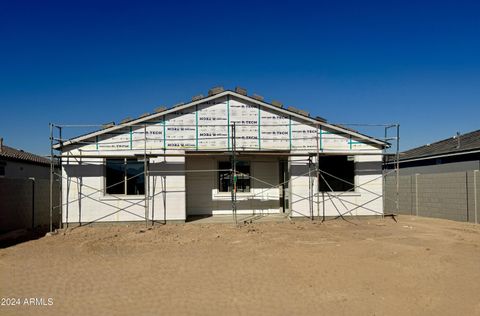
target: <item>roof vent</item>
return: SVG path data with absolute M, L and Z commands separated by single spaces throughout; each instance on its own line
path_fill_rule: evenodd
M 277 107 L 281 108 L 283 107 L 283 103 L 279 101 L 275 100 L 273 100 L 272 99 L 271 104 Z
M 102 124 L 102 129 L 110 128 L 111 127 L 115 126 L 115 122 L 110 122 L 108 123 Z
M 460 135 L 461 136 L 460 132 L 457 132 L 456 135 L 457 140 L 457 144 L 456 148 L 459 149 L 461 146 L 461 139 Z
M 238 86 L 235 88 L 235 92 L 239 94 L 244 95 L 246 96 L 247 94 L 247 90 L 244 88 Z
M 288 110 L 301 115 L 305 116 L 309 116 L 309 112 L 295 108 L 295 107 L 290 106 L 286 109 Z
M 264 101 L 264 97 L 260 95 L 257 94 L 253 94 L 252 98 L 253 98 L 260 101 Z
M 322 122 L 327 122 L 327 119 L 324 118 L 319 116 L 316 116 L 315 119 Z
M 198 94 L 200 95 L 193 96 L 191 100 L 194 101 L 196 101 L 204 98 L 203 94 Z
M 127 117 L 125 118 L 119 122 L 121 123 L 119 124 L 123 124 L 133 120 L 131 117 Z
M 224 88 L 222 86 L 218 86 L 213 88 L 208 91 L 208 95 L 211 96 L 217 94 L 218 94 L 224 91 Z
M 164 106 L 160 106 L 156 108 L 153 110 L 157 113 L 165 111 L 167 108 Z

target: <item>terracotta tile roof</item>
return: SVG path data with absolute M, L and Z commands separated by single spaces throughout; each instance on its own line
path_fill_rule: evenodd
M 8 146 L 2 145 L 0 151 L 0 158 L 4 158 L 13 160 L 22 161 L 39 164 L 44 164 L 48 165 L 50 164 L 50 160 L 48 158 L 40 156 L 27 152 L 13 148 Z

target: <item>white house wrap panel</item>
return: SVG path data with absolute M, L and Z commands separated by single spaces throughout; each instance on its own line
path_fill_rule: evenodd
M 197 135 L 198 139 L 198 149 L 209 150 L 220 150 L 222 149 L 227 150 L 230 142 L 229 136 L 228 107 L 227 97 L 223 97 L 218 99 L 200 104 L 196 106 L 197 116 L 197 125 L 198 131 Z
M 288 116 L 283 114 L 272 111 L 265 110 L 260 107 L 260 139 L 261 137 L 260 146 L 260 150 L 290 150 L 290 123 L 291 121 Z

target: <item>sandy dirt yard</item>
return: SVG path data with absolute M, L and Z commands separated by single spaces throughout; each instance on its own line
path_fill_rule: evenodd
M 56 235 L 0 249 L 0 295 L 3 304 L 15 301 L 21 305 L 0 306 L 0 315 L 292 315 L 480 315 L 480 225 L 411 217 L 399 217 L 397 223 L 390 219 L 353 219 L 352 224 L 341 220 L 322 222 L 265 222 L 248 224 L 236 229 L 230 224 L 189 224 L 157 226 L 149 230 L 141 226 L 85 227 L 63 231 Z M 30 298 L 37 298 L 37 305 L 24 303 Z

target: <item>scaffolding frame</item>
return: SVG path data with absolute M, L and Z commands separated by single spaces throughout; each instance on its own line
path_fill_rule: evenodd
M 287 183 L 289 184 L 289 213 L 284 215 L 290 220 L 293 213 L 304 215 L 293 210 L 291 195 L 301 198 L 297 202 L 308 199 L 309 205 L 309 219 L 314 220 L 321 217 L 322 222 L 326 221 L 325 204 L 330 201 L 338 213 L 335 219 L 341 218 L 346 220 L 343 216 L 361 208 L 380 216 L 399 214 L 399 168 L 400 124 L 337 124 L 345 126 L 359 126 L 380 127 L 384 128 L 384 142 L 395 141 L 394 154 L 387 152 L 388 148 L 384 146 L 381 153 L 355 152 L 344 152 L 340 154 L 355 155 L 369 155 L 382 156 L 382 175 L 359 185 L 340 178 L 328 173 L 320 168 L 320 156 L 325 155 L 338 155 L 338 152 L 329 152 L 321 149 L 319 131 L 321 131 L 321 124 L 298 124 L 314 126 L 317 130 L 316 137 L 316 150 L 306 152 L 278 150 L 251 151 L 242 146 L 242 150 L 238 150 L 236 133 L 239 125 L 234 122 L 226 126 L 230 135 L 227 139 L 228 146 L 227 151 L 221 150 L 211 151 L 203 150 L 191 151 L 180 153 L 167 153 L 167 147 L 165 142 L 161 153 L 147 153 L 147 127 L 148 123 L 133 125 L 144 129 L 143 144 L 143 154 L 133 154 L 138 158 L 142 158 L 144 163 L 144 171 L 120 182 L 127 181 L 132 178 L 144 175 L 145 179 L 145 191 L 144 198 L 136 202 L 120 199 L 131 205 L 122 208 L 91 198 L 94 193 L 103 192 L 107 187 L 97 189 L 84 184 L 81 176 L 77 181 L 79 188 L 78 199 L 71 201 L 63 201 L 62 180 L 71 181 L 68 176 L 62 174 L 62 159 L 66 158 L 79 159 L 75 161 L 82 165 L 84 158 L 106 158 L 125 157 L 125 154 L 113 155 L 83 154 L 73 155 L 69 153 L 65 156 L 61 150 L 64 140 L 62 136 L 62 129 L 70 127 L 100 127 L 92 124 L 70 125 L 49 123 L 50 133 L 50 231 L 53 231 L 53 215 L 57 207 L 60 217 L 59 228 L 63 228 L 63 207 L 66 206 L 68 213 L 68 205 L 75 202 L 81 203 L 81 199 L 91 199 L 117 209 L 116 211 L 84 224 L 87 225 L 121 211 L 137 215 L 126 210 L 137 205 L 143 204 L 145 212 L 144 218 L 146 228 L 158 221 L 149 218 L 150 198 L 154 206 L 154 197 L 159 194 L 163 194 L 164 210 L 164 219 L 162 224 L 167 223 L 166 198 L 166 175 L 161 179 L 162 187 L 161 192 L 150 194 L 150 176 L 155 185 L 156 175 L 163 171 L 149 170 L 149 157 L 175 157 L 224 155 L 229 155 L 232 168 L 227 170 L 214 169 L 210 170 L 189 170 L 167 171 L 186 174 L 190 172 L 207 172 L 230 171 L 230 176 L 232 220 L 235 226 L 239 226 L 237 211 L 237 177 L 244 174 L 237 171 L 237 157 L 242 155 L 306 157 L 308 164 L 308 172 L 300 176 L 308 175 L 308 196 L 302 196 L 292 193 L 291 183 L 292 177 L 279 184 L 272 184 L 250 175 L 245 176 L 270 186 L 260 192 L 273 188 L 278 188 Z M 386 176 L 395 172 L 395 213 L 385 214 L 386 206 Z M 375 198 L 361 204 L 357 204 L 340 197 L 357 187 L 375 195 Z M 350 190 L 332 195 L 333 189 L 323 175 L 325 174 L 354 186 Z M 382 194 L 363 188 L 367 184 L 382 177 Z M 319 181 L 320 177 L 326 183 L 331 192 L 314 192 L 314 177 Z M 379 212 L 365 206 L 379 198 L 383 198 L 383 212 Z M 54 205 L 53 190 L 55 181 L 59 181 L 59 198 L 58 205 Z M 394 169 L 388 171 L 385 157 L 394 155 Z M 95 191 L 85 195 L 81 192 L 83 186 Z M 335 203 L 335 200 L 348 210 L 342 213 Z M 348 209 L 345 203 L 353 205 L 354 209 Z M 255 198 L 260 193 L 255 193 L 251 198 Z M 317 216 L 315 216 L 315 203 L 317 207 Z M 320 217 L 320 205 L 322 205 L 322 214 Z M 59 168 L 59 173 L 55 169 L 56 164 Z M 311 161 L 316 156 L 316 162 Z M 82 225 L 81 218 L 78 225 Z M 59 137 L 54 137 L 56 132 Z M 199 138 L 197 133 L 197 143 Z

